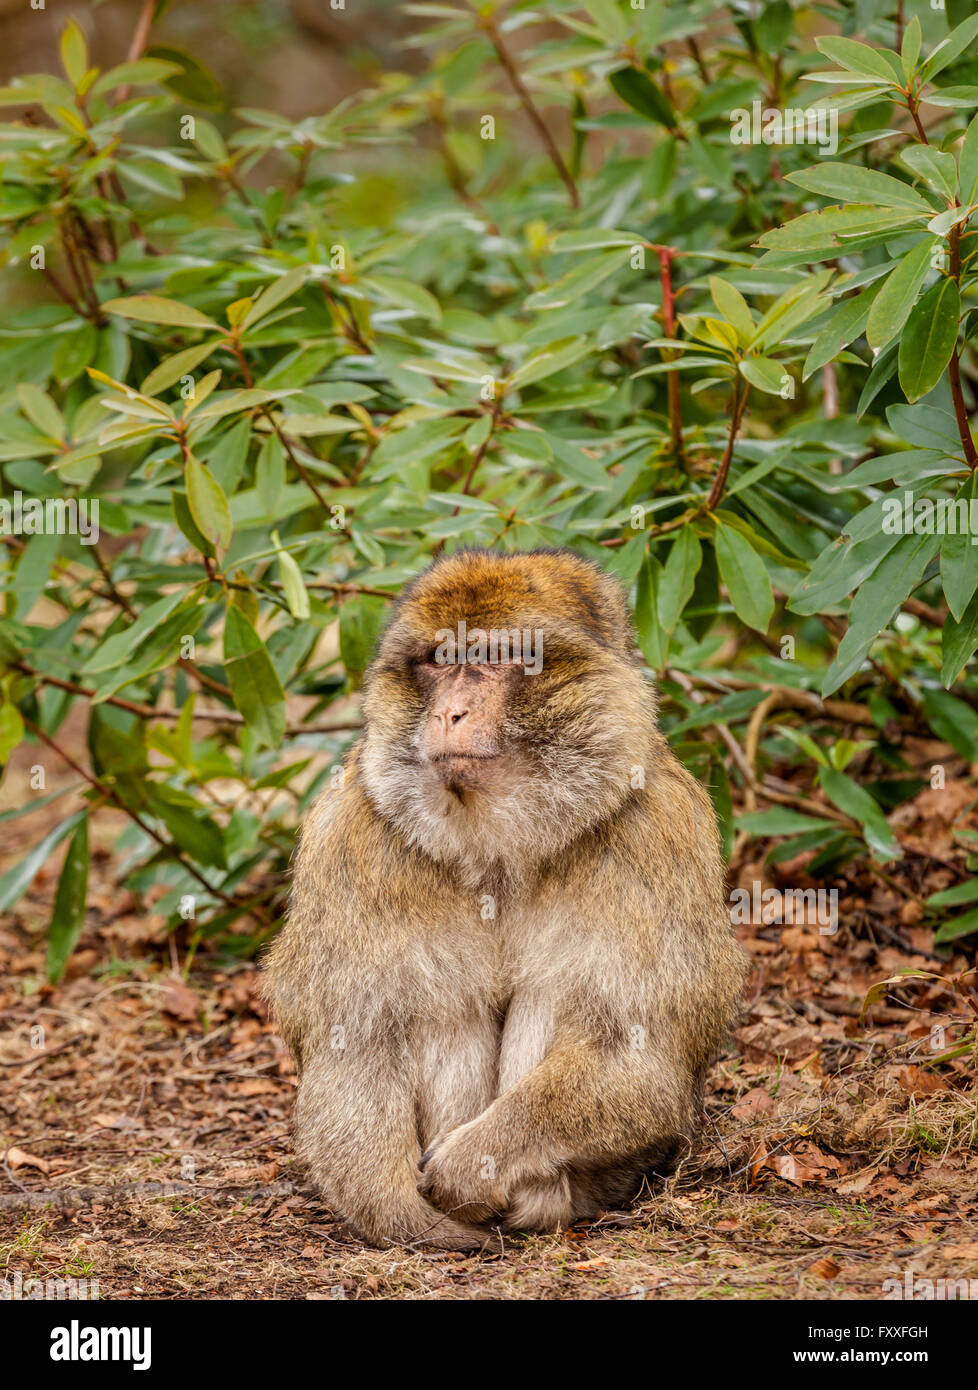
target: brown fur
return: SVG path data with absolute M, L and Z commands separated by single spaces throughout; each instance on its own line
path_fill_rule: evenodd
M 434 564 L 405 593 L 379 646 L 366 686 L 364 737 L 349 757 L 343 786 L 316 803 L 302 832 L 289 923 L 271 948 L 267 971 L 269 997 L 301 1070 L 296 1120 L 299 1148 L 321 1190 L 369 1241 L 474 1248 L 486 1240 L 485 1222 L 500 1219 L 513 1229 L 552 1229 L 634 1196 L 648 1172 L 663 1171 L 697 1122 L 703 1075 L 736 1006 L 744 969 L 725 905 L 719 838 L 710 801 L 656 729 L 654 691 L 637 663 L 624 597 L 616 581 L 569 551 L 509 555 L 465 551 Z M 544 629 L 544 670 L 510 689 L 498 724 L 504 759 L 472 787 L 445 787 L 424 752 L 431 698 L 417 674 L 439 629 L 454 628 L 461 617 L 471 628 Z

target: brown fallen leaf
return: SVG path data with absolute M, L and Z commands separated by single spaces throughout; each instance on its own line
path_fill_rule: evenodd
M 978 1261 L 978 1242 L 953 1245 L 940 1245 L 940 1255 L 952 1260 Z
M 165 1012 L 182 1021 L 197 1022 L 200 1010 L 200 1003 L 194 991 L 181 981 L 169 979 L 163 984 L 162 995 L 162 1007 Z
M 817 1260 L 809 1266 L 809 1272 L 824 1280 L 830 1280 L 836 1278 L 840 1272 L 841 1266 L 831 1257 L 826 1256 Z
M 45 1173 L 49 1173 L 53 1167 L 49 1161 L 14 1146 L 10 1146 L 3 1155 L 4 1162 L 12 1169 L 28 1166 L 36 1168 Z
M 602 1256 L 571 1264 L 567 1267 L 575 1271 L 587 1271 L 606 1266 L 611 1261 L 606 1257 Z
M 835 1186 L 835 1191 L 841 1195 L 859 1195 L 866 1191 L 879 1172 L 878 1166 L 870 1166 Z
M 732 1114 L 738 1119 L 746 1122 L 756 1120 L 773 1112 L 775 1103 L 764 1088 L 757 1087 L 747 1092 L 732 1108 Z
M 228 1182 L 236 1184 L 252 1184 L 259 1185 L 270 1182 L 278 1175 L 279 1166 L 276 1160 L 265 1164 L 256 1164 L 236 1165 L 229 1168 L 225 1171 L 224 1177 Z
M 239 1082 L 233 1083 L 232 1088 L 235 1094 L 242 1097 L 253 1097 L 263 1095 L 277 1094 L 280 1088 L 271 1081 L 261 1078 L 248 1078 Z
M 928 1069 L 913 1065 L 897 1068 L 896 1077 L 903 1089 L 913 1096 L 925 1096 L 947 1090 L 947 1086 L 940 1076 Z
M 796 1146 L 795 1150 L 770 1155 L 765 1161 L 764 1165 L 784 1180 L 800 1187 L 807 1182 L 820 1182 L 825 1180 L 829 1174 L 843 1171 L 843 1163 L 833 1156 L 825 1154 L 813 1142 L 807 1141 Z

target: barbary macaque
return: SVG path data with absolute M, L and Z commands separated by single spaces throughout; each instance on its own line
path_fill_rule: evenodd
M 704 1075 L 736 1007 L 744 970 L 726 907 L 720 841 L 710 799 L 678 760 L 657 728 L 655 691 L 637 658 L 623 591 L 615 580 L 570 550 L 504 554 L 474 549 L 440 559 L 411 584 L 397 605 L 364 683 L 364 735 L 348 757 L 341 783 L 315 803 L 301 833 L 289 919 L 267 959 L 267 992 L 300 1071 L 296 1118 L 297 1145 L 318 1188 L 368 1242 L 473 1249 L 487 1243 L 494 1223 L 515 1231 L 550 1231 L 634 1198 L 648 1176 L 665 1173 L 697 1126 Z

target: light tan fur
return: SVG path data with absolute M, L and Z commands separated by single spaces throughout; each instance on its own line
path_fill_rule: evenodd
M 623 593 L 613 579 L 569 551 L 508 555 L 466 551 L 436 563 L 405 594 L 380 645 L 366 685 L 364 737 L 348 759 L 343 786 L 323 797 L 309 815 L 298 851 L 290 919 L 270 951 L 266 980 L 275 1015 L 300 1064 L 297 1143 L 320 1190 L 370 1241 L 474 1248 L 486 1242 L 489 1221 L 518 1230 L 550 1230 L 634 1197 L 647 1174 L 666 1171 L 679 1146 L 697 1127 L 703 1076 L 736 1007 L 744 968 L 726 913 L 719 839 L 709 798 L 677 760 L 656 727 L 654 690 L 637 663 Z M 429 706 L 415 670 L 439 629 L 454 628 L 460 617 L 471 627 L 543 629 L 543 671 L 514 687 L 499 722 L 499 758 L 481 765 L 475 785 L 446 786 L 424 751 Z

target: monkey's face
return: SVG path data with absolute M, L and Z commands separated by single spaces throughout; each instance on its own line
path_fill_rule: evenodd
M 366 732 L 359 759 L 367 792 L 382 814 L 434 857 L 454 862 L 472 882 L 498 862 L 512 869 L 523 856 L 536 862 L 618 807 L 629 793 L 636 767 L 644 765 L 654 724 L 653 695 L 636 665 L 623 593 L 611 578 L 569 551 L 507 555 L 466 551 L 434 564 L 405 594 L 384 637 L 368 677 L 365 700 Z
M 466 791 L 489 791 L 501 778 L 519 773 L 507 717 L 517 683 L 525 678 L 524 669 L 511 661 L 468 661 L 465 653 L 456 653 L 464 659 L 450 662 L 440 660 L 437 650 L 414 664 L 413 675 L 426 703 L 417 744 L 420 764 L 433 770 L 440 783 L 462 800 Z

